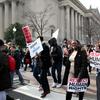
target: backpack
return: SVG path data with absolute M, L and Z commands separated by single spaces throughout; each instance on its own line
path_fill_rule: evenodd
M 15 71 L 16 63 L 16 62 L 13 56 L 9 55 L 8 58 L 9 63 L 9 67 L 10 71 Z

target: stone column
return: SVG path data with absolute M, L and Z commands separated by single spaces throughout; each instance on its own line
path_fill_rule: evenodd
M 4 27 L 5 29 L 8 28 L 9 24 L 9 3 L 6 1 L 4 4 L 4 11 L 5 9 L 4 14 Z
M 3 29 L 4 29 L 3 24 L 3 16 L 4 18 L 3 13 L 3 5 L 4 4 L 0 3 L 0 38 L 3 39 L 4 38 Z
M 60 38 L 64 39 L 65 37 L 65 19 L 64 21 L 65 17 L 64 6 L 63 6 L 61 7 L 60 8 L 60 24 L 59 22 L 60 26 L 60 35 L 61 33 Z
M 75 35 L 74 26 L 74 16 L 75 18 L 74 14 L 74 10 L 72 8 L 71 10 L 71 35 L 73 40 L 74 38 L 74 33 Z
M 17 15 L 16 12 L 17 14 L 17 10 L 16 1 L 14 0 L 12 0 L 12 6 L 11 4 L 12 8 L 12 24 L 15 24 Z
M 68 40 L 71 39 L 70 28 L 70 7 L 68 6 L 66 6 L 66 28 L 67 38 Z
M 79 15 L 78 21 L 79 19 L 78 24 L 79 22 L 78 26 L 79 24 L 78 29 L 79 35 L 78 33 L 79 37 L 78 35 L 79 39 L 80 42 L 81 38 L 81 15 L 79 13 L 78 17 Z
M 78 14 L 79 13 L 75 12 L 75 39 L 78 39 Z
M 83 29 L 84 27 L 83 22 L 84 24 L 83 20 L 83 16 L 81 17 L 82 27 L 82 40 L 84 43 L 84 30 Z

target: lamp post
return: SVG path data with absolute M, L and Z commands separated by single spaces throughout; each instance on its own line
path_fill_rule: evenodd
M 13 29 L 14 40 L 13 38 L 14 42 L 14 45 L 16 41 L 15 40 L 15 32 L 17 31 L 15 27 Z

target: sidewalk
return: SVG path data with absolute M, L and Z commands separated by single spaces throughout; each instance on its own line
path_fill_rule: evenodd
M 41 92 L 38 91 L 38 88 L 39 84 L 38 83 L 33 76 L 33 73 L 28 71 L 27 72 L 23 72 L 22 70 L 22 73 L 24 77 L 26 80 L 30 80 L 30 83 L 28 85 L 21 87 L 20 87 L 14 90 L 16 91 L 32 97 L 34 97 L 40 100 L 42 100 L 40 97 L 41 93 Z M 51 76 L 48 76 L 49 83 L 51 91 L 52 92 L 45 97 L 47 98 L 42 99 L 45 100 L 65 100 L 65 98 L 66 88 L 51 88 L 52 83 L 53 81 Z M 95 72 L 94 70 L 90 76 L 91 78 L 91 83 L 86 93 L 85 94 L 84 100 L 96 100 L 96 89 L 95 76 Z M 71 100 L 78 100 L 78 98 L 74 95 L 73 94 L 73 99 Z

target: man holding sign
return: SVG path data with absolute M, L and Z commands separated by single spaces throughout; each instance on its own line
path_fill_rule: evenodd
M 41 65 L 40 67 L 41 71 L 40 76 L 40 81 L 42 82 L 40 82 L 43 89 L 43 93 L 41 94 L 41 98 L 43 98 L 48 94 L 50 93 L 50 89 L 47 77 L 47 73 L 49 69 L 50 66 L 51 68 L 51 63 L 50 50 L 47 44 L 45 42 L 44 44 L 43 37 L 41 36 L 39 37 L 42 43 L 43 51 L 42 51 L 38 54 Z

